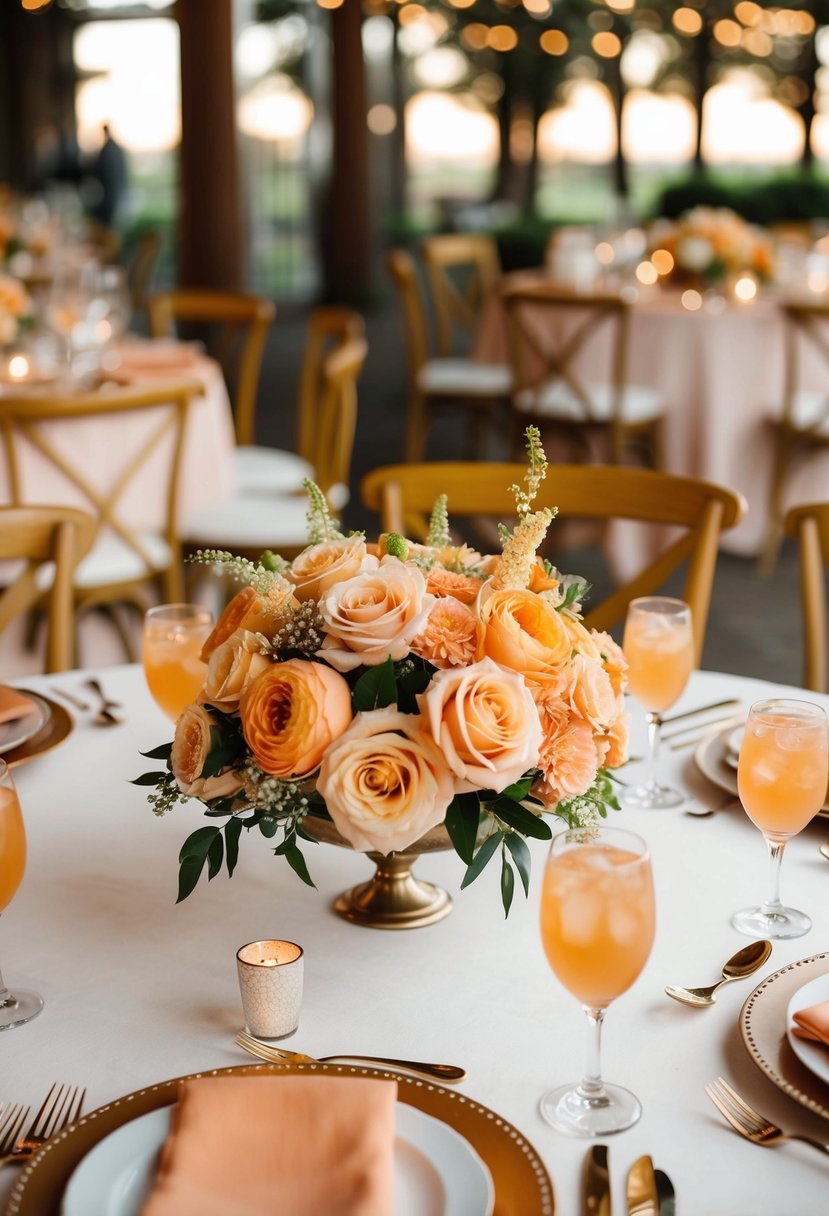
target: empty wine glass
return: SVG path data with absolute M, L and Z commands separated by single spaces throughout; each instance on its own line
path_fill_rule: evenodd
M 738 912 L 732 918 L 733 927 L 752 937 L 778 939 L 797 938 L 811 929 L 811 920 L 805 913 L 783 906 L 779 894 L 782 857 L 787 840 L 801 831 L 823 805 L 829 779 L 829 724 L 822 708 L 813 703 L 791 699 L 771 699 L 755 703 L 749 711 L 738 761 L 738 790 L 743 809 L 765 837 L 770 863 L 769 896 L 762 905 Z
M 159 707 L 174 722 L 188 704 L 195 700 L 204 682 L 208 666 L 200 658 L 202 647 L 213 627 L 213 617 L 209 610 L 195 604 L 166 604 L 153 608 L 146 613 L 144 626 L 143 647 L 144 670 L 150 692 Z
M 10 904 L 23 878 L 26 860 L 26 835 L 19 801 L 8 766 L 0 758 L 0 913 Z M 13 992 L 7 989 L 0 974 L 0 1030 L 10 1029 L 25 1023 L 35 1017 L 43 1009 L 43 999 L 34 991 L 17 989 Z
M 590 1028 L 586 1067 L 583 1079 L 548 1092 L 540 1102 L 541 1115 L 554 1127 L 568 1134 L 587 1137 L 605 1136 L 631 1127 L 641 1116 L 640 1102 L 628 1089 L 604 1083 L 601 1073 L 601 1028 L 608 1005 L 634 983 L 649 957 L 655 930 L 655 904 L 650 860 L 646 844 L 639 836 L 625 830 L 604 827 L 563 831 L 551 843 L 541 895 L 541 936 L 548 963 L 561 983 L 582 1003 Z
M 684 801 L 684 794 L 658 783 L 656 769 L 662 721 L 661 714 L 675 703 L 684 690 L 694 664 L 694 644 L 690 607 L 681 600 L 658 596 L 634 599 L 628 607 L 622 648 L 628 663 L 628 684 L 630 692 L 646 709 L 649 741 L 649 773 L 644 783 L 624 789 L 620 797 L 624 804 L 647 809 L 659 809 L 677 806 Z

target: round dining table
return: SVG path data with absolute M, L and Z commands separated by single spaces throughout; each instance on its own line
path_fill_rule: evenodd
M 37 1019 L 0 1035 L 0 1101 L 39 1104 L 55 1080 L 87 1086 L 86 1110 L 182 1074 L 249 1063 L 233 1038 L 243 1025 L 234 953 L 244 943 L 269 938 L 293 940 L 305 950 L 305 987 L 298 1030 L 283 1045 L 315 1055 L 366 1053 L 463 1065 L 469 1074 L 457 1089 L 509 1122 L 534 1146 L 550 1173 L 558 1216 L 580 1213 L 582 1169 L 589 1143 L 553 1131 L 538 1114 L 542 1092 L 580 1075 L 587 1042 L 584 1014 L 547 967 L 538 932 L 539 899 L 546 844 L 531 840 L 533 871 L 528 899 L 519 891 L 505 920 L 496 865 L 461 892 L 464 865 L 453 852 L 430 854 L 417 862 L 418 875 L 446 887 L 454 901 L 453 913 L 439 924 L 402 933 L 360 928 L 333 915 L 331 901 L 342 889 L 371 876 L 371 863 L 359 854 L 324 844 L 303 846 L 316 889 L 305 886 L 261 836 L 244 838 L 234 878 L 221 874 L 176 906 L 178 853 L 184 839 L 204 822 L 194 801 L 156 818 L 136 777 L 157 764 L 140 756 L 171 737 L 172 727 L 151 701 L 139 666 L 123 666 L 20 681 L 57 701 L 66 693 L 89 704 L 62 745 L 13 770 L 28 832 L 28 865 L 22 885 L 0 923 L 0 962 L 8 985 L 38 989 L 46 1003 Z M 638 831 L 649 843 L 656 885 L 657 933 L 650 957 L 636 984 L 608 1010 L 602 1050 L 606 1078 L 631 1088 L 642 1101 L 643 1117 L 633 1128 L 608 1140 L 613 1213 L 625 1213 L 625 1177 L 634 1160 L 645 1153 L 671 1177 L 682 1216 L 801 1216 L 826 1210 L 829 1161 L 803 1144 L 755 1146 L 732 1132 L 704 1093 L 705 1084 L 722 1074 L 753 1104 L 784 1127 L 829 1141 L 829 1119 L 805 1109 L 758 1067 L 741 1033 L 741 1007 L 756 987 L 779 969 L 820 954 L 829 947 L 829 864 L 817 850 L 829 833 L 829 820 L 819 817 L 788 845 L 783 867 L 783 896 L 812 916 L 813 929 L 800 940 L 775 943 L 770 959 L 752 978 L 724 987 L 712 1008 L 690 1009 L 666 997 L 664 986 L 712 984 L 726 959 L 748 941 L 730 926 L 732 912 L 764 897 L 767 878 L 764 841 L 727 790 L 703 777 L 690 742 L 702 719 L 690 718 L 665 730 L 661 772 L 688 792 L 687 804 L 675 810 L 609 812 L 614 823 Z M 734 697 L 739 715 L 756 699 L 783 692 L 829 705 L 829 699 L 725 673 L 695 672 L 674 713 Z M 0 1167 L 0 1210 L 16 1216 L 25 1195 L 18 1166 Z M 94 674 L 116 708 L 119 725 L 97 726 L 86 680 Z M 632 753 L 645 754 L 643 715 L 632 702 Z M 643 764 L 635 759 L 619 773 L 626 783 L 639 778 Z M 512 1209 L 530 1216 L 541 1208 L 519 1202 Z M 686 813 L 705 806 L 718 808 L 705 818 Z M 785 1034 L 785 1009 L 779 1009 L 779 1038 Z

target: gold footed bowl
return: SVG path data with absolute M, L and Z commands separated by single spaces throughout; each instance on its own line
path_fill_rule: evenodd
M 452 900 L 447 892 L 433 884 L 417 879 L 412 872 L 412 867 L 422 853 L 452 850 L 452 843 L 443 825 L 438 825 L 406 849 L 386 855 L 374 852 L 365 854 L 375 864 L 375 873 L 370 880 L 341 893 L 333 903 L 335 912 L 348 921 L 366 927 L 391 930 L 412 929 L 434 924 L 448 916 L 452 908 Z M 317 841 L 351 849 L 351 845 L 340 835 L 332 821 L 310 813 L 302 821 L 302 829 Z

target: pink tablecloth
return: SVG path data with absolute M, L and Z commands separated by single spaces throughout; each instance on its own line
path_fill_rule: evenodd
M 667 292 L 638 300 L 632 311 L 628 365 L 629 381 L 658 390 L 665 407 L 664 443 L 666 471 L 708 479 L 743 493 L 750 507 L 744 522 L 724 537 L 723 548 L 749 556 L 758 553 L 765 533 L 772 457 L 772 432 L 765 420 L 771 410 L 781 407 L 784 369 L 784 324 L 773 302 L 762 300 L 753 304 L 729 305 L 723 312 L 685 311 L 676 295 Z M 787 489 L 787 505 L 829 498 L 829 454 L 812 454 L 792 472 Z M 487 302 L 475 346 L 475 356 L 488 362 L 507 358 L 503 312 L 497 298 Z M 817 389 L 827 380 L 816 356 L 803 350 L 803 387 Z M 515 283 L 539 280 L 536 272 L 509 277 Z M 600 336 L 582 357 L 594 361 Z M 588 367 L 581 367 L 581 374 L 590 379 Z
M 179 514 L 231 496 L 234 489 L 234 431 L 230 403 L 221 371 L 216 363 L 188 345 L 167 343 L 133 342 L 124 346 L 125 358 L 115 377 L 120 383 L 151 383 L 180 377 L 200 380 L 205 394 L 192 400 L 187 422 L 179 488 Z M 149 413 L 44 423 L 41 430 L 73 466 L 82 467 L 98 488 L 105 490 L 115 480 L 126 461 L 159 425 Z M 162 489 L 172 450 L 172 438 L 160 443 L 151 460 L 128 486 L 119 504 L 118 515 L 132 525 L 148 532 L 161 528 L 166 514 Z M 61 503 L 88 509 L 90 504 L 81 491 L 37 450 L 26 444 L 20 465 L 23 501 L 42 503 Z M 0 458 L 0 504 L 10 501 L 8 471 Z

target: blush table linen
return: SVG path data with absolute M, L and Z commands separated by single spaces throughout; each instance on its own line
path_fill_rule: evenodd
M 27 679 L 26 687 L 80 692 L 84 678 L 96 673 L 108 695 L 123 704 L 124 725 L 103 730 L 79 713 L 75 733 L 57 750 L 14 771 L 30 842 L 27 872 L 18 894 L 0 920 L 0 963 L 9 986 L 33 987 L 45 997 L 44 1012 L 27 1026 L 0 1034 L 0 1100 L 39 1105 L 54 1080 L 86 1085 L 88 1110 L 144 1086 L 188 1073 L 251 1062 L 232 1039 L 243 1026 L 234 955 L 242 943 L 274 937 L 298 942 L 305 950 L 305 990 L 300 1031 L 283 1044 L 312 1054 L 365 1053 L 461 1064 L 469 1074 L 459 1089 L 509 1120 L 535 1144 L 551 1173 L 559 1216 L 579 1212 L 579 1185 L 587 1142 L 566 1138 L 543 1123 L 537 1105 L 544 1090 L 580 1076 L 587 1038 L 584 1014 L 548 970 L 538 932 L 538 909 L 546 844 L 530 840 L 533 868 L 529 900 L 518 890 L 509 919 L 503 919 L 497 864 L 462 892 L 463 863 L 451 852 L 421 857 L 415 872 L 448 888 L 456 904 L 450 918 L 432 927 L 401 933 L 365 930 L 334 917 L 329 903 L 341 890 L 371 876 L 371 863 L 356 853 L 326 845 L 302 844 L 318 891 L 305 886 L 259 835 L 244 836 L 233 880 L 223 873 L 176 907 L 178 852 L 186 836 L 206 822 L 194 802 L 157 819 L 131 778 L 156 766 L 139 755 L 171 737 L 171 726 L 152 702 L 137 665 Z M 794 1144 L 763 1149 L 738 1139 L 703 1094 L 704 1083 L 723 1074 L 758 1108 L 787 1128 L 829 1140 L 829 1125 L 783 1095 L 752 1064 L 737 1027 L 742 1003 L 764 975 L 829 947 L 829 865 L 817 852 L 829 824 L 818 819 L 788 845 L 782 893 L 813 917 L 813 931 L 797 941 L 775 943 L 772 957 L 755 978 L 723 988 L 714 1007 L 699 1012 L 670 1001 L 663 986 L 713 983 L 724 961 L 747 941 L 728 923 L 732 912 L 764 896 L 767 875 L 764 840 L 737 805 L 707 818 L 693 818 L 680 810 L 611 812 L 612 822 L 643 834 L 651 848 L 657 900 L 657 938 L 649 961 L 634 987 L 610 1007 L 603 1052 L 606 1077 L 635 1091 L 644 1108 L 640 1124 L 609 1141 L 614 1211 L 623 1212 L 625 1172 L 640 1154 L 650 1154 L 675 1182 L 679 1212 L 709 1216 L 783 1216 L 824 1210 L 829 1179 L 825 1161 Z M 744 706 L 772 694 L 806 695 L 829 708 L 829 700 L 759 681 L 713 673 L 695 673 L 676 711 L 738 696 Z M 696 772 L 691 749 L 673 751 L 663 748 L 663 777 L 716 804 L 724 797 Z M 645 755 L 643 716 L 634 704 L 633 754 Z M 16 1175 L 8 1167 L 0 1172 L 0 1212 Z M 641 765 L 631 764 L 622 773 L 627 782 L 641 776 Z

